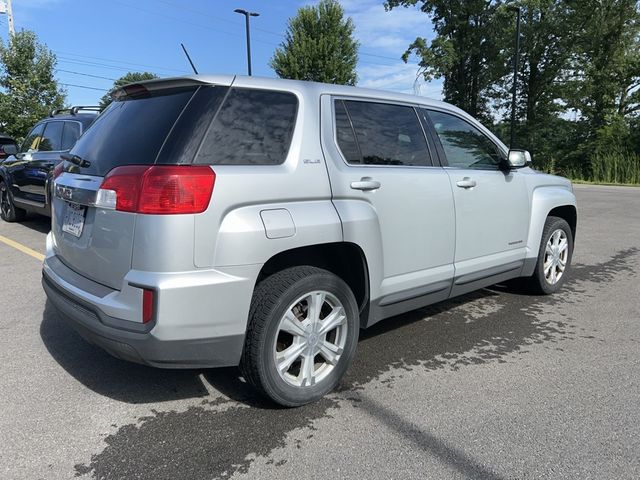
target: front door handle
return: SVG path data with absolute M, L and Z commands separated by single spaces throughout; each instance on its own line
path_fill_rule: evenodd
M 468 177 L 464 177 L 464 178 L 456 183 L 458 187 L 467 189 L 475 187 L 477 185 L 476 181 Z
M 365 191 L 370 191 L 379 189 L 381 185 L 380 182 L 373 180 L 369 177 L 364 177 L 357 181 L 351 182 L 350 186 L 353 189 Z

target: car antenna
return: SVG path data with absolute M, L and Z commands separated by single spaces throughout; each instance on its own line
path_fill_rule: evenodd
M 193 70 L 196 75 L 198 74 L 198 72 L 192 61 L 190 56 L 186 48 L 182 42 L 181 45 L 181 46 L 191 66 Z

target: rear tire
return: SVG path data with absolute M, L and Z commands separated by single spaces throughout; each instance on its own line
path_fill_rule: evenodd
M 545 223 L 541 240 L 539 252 L 534 273 L 528 280 L 528 286 L 535 293 L 548 295 L 557 292 L 565 282 L 569 272 L 573 251 L 573 235 L 569 225 L 563 218 L 549 216 Z
M 359 330 L 359 317 L 357 304 L 353 293 L 344 281 L 330 272 L 310 266 L 301 266 L 286 269 L 270 276 L 258 284 L 254 293 L 250 310 L 245 344 L 240 366 L 244 379 L 275 402 L 286 407 L 295 407 L 316 401 L 335 388 L 350 364 L 355 353 Z
M 4 180 L 0 180 L 0 218 L 7 222 L 13 222 L 23 220 L 26 216 L 26 211 L 22 209 L 15 207 L 11 193 L 7 185 Z

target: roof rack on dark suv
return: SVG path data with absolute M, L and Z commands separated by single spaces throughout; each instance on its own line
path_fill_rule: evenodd
M 99 106 L 74 106 L 69 108 L 62 108 L 53 110 L 50 116 L 53 117 L 67 112 L 71 115 L 75 115 L 81 111 L 88 111 L 101 112 L 102 108 Z

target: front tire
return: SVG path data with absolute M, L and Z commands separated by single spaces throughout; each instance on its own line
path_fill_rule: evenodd
M 565 282 L 569 271 L 573 252 L 573 235 L 569 225 L 563 218 L 549 216 L 545 223 L 535 270 L 529 281 L 530 288 L 536 293 L 548 295 L 557 292 Z
M 350 364 L 355 353 L 359 330 L 358 307 L 353 293 L 344 281 L 330 272 L 310 266 L 301 266 L 287 269 L 272 275 L 259 283 L 254 293 L 250 311 L 245 345 L 240 366 L 244 378 L 255 387 L 278 404 L 289 407 L 299 406 L 316 401 L 335 388 Z
M 7 185 L 4 180 L 0 180 L 0 216 L 5 222 L 12 222 L 19 221 L 25 218 L 26 214 L 25 210 L 15 207 L 11 194 Z

